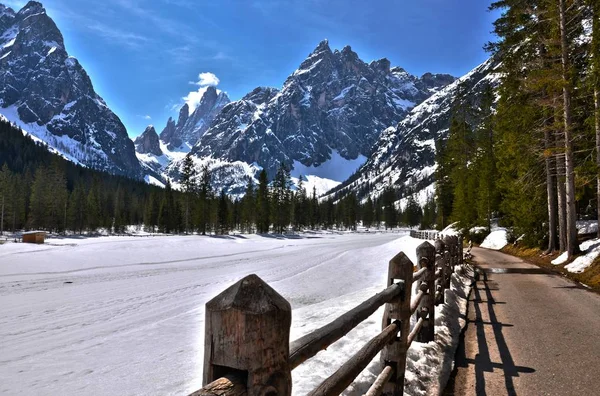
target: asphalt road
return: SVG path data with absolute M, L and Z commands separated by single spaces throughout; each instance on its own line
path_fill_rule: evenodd
M 457 351 L 455 373 L 443 395 L 600 395 L 600 295 L 593 293 L 562 277 L 550 274 L 536 266 L 496 251 L 474 248 L 473 253 L 479 275 L 469 301 L 467 326 Z

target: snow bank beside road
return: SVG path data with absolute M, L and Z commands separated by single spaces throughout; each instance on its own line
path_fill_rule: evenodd
M 495 250 L 500 250 L 505 247 L 508 243 L 507 236 L 507 230 L 504 228 L 497 228 L 490 233 L 485 239 L 480 246 L 484 248 Z
M 596 259 L 600 254 L 600 239 L 594 239 L 583 242 L 579 247 L 582 252 L 582 255 L 578 257 L 572 262 L 565 266 L 568 271 L 574 273 L 580 273 L 585 271 Z M 555 259 L 551 261 L 552 264 L 559 265 L 566 263 L 568 259 L 568 253 L 564 252 Z

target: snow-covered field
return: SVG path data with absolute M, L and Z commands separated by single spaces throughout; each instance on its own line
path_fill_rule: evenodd
M 306 234 L 292 238 L 249 236 L 213 237 L 188 236 L 174 237 L 114 237 L 50 239 L 46 245 L 6 244 L 0 246 L 0 393 L 8 394 L 181 395 L 201 388 L 204 328 L 204 306 L 207 301 L 244 276 L 255 272 L 291 302 L 293 309 L 292 340 L 327 323 L 386 286 L 387 261 L 402 249 L 415 261 L 415 247 L 423 242 L 397 234 L 368 234 Z M 461 324 L 457 314 L 466 307 L 464 278 L 454 277 L 456 292 L 448 291 L 449 304 L 435 311 L 448 313 L 436 320 L 437 341 L 426 344 L 416 344 L 409 352 L 408 394 L 423 394 L 423 383 L 435 386 L 439 377 L 449 374 L 449 357 L 453 356 L 452 342 L 457 340 Z M 381 309 L 343 339 L 293 371 L 294 395 L 305 395 L 381 329 Z M 347 394 L 357 394 L 367 388 L 381 368 L 377 359 L 361 375 Z

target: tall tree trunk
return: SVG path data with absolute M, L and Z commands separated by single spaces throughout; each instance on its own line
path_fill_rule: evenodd
M 566 205 L 565 175 L 565 163 L 564 154 L 561 153 L 556 156 L 556 175 L 558 214 L 559 240 L 559 251 L 562 252 L 566 251 L 567 247 L 567 238 Z
M 551 253 L 557 250 L 557 216 L 558 212 L 556 188 L 556 173 L 555 158 L 551 155 L 547 155 L 545 160 L 547 192 L 548 198 L 548 220 L 549 218 L 548 227 L 549 225 L 548 232 L 549 240 L 547 253 Z M 544 133 L 544 138 L 545 148 L 548 153 L 553 147 L 553 141 L 550 130 L 546 129 Z
M 597 185 L 597 210 L 598 228 L 597 235 L 600 239 L 600 85 L 600 19 L 600 0 L 594 0 L 592 3 L 592 35 L 591 50 L 592 72 L 591 76 L 594 89 L 594 98 L 596 143 Z
M 563 86 L 563 91 L 565 150 L 565 184 L 566 206 L 567 250 L 569 258 L 578 251 L 576 220 L 574 165 L 572 138 L 571 97 L 571 86 L 569 72 L 569 66 L 567 39 L 565 9 L 565 0 L 559 0 L 559 6 L 560 31 L 561 39 L 561 55 Z
M 594 93 L 595 117 L 596 146 L 597 180 L 597 216 L 598 226 L 597 237 L 600 238 L 600 93 L 597 86 L 598 82 L 595 82 Z

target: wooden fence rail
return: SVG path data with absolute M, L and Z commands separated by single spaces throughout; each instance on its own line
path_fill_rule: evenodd
M 437 232 L 411 231 L 411 237 L 436 241 L 434 246 L 427 240 L 417 247 L 417 261 L 416 266 L 402 251 L 389 261 L 387 288 L 326 325 L 290 343 L 291 306 L 284 298 L 256 275 L 249 275 L 230 287 L 206 304 L 205 341 L 205 353 L 203 379 L 204 387 L 191 396 L 290 396 L 292 387 L 291 371 L 341 338 L 385 304 L 381 333 L 375 336 L 333 374 L 311 392 L 310 396 L 329 396 L 338 395 L 351 384 L 379 352 L 383 370 L 365 395 L 403 395 L 407 351 L 412 342 L 429 342 L 434 340 L 435 305 L 443 304 L 445 291 L 450 285 L 450 277 L 456 266 L 462 263 L 462 240 L 454 235 L 442 237 Z M 415 314 L 415 324 L 411 330 L 410 322 Z

